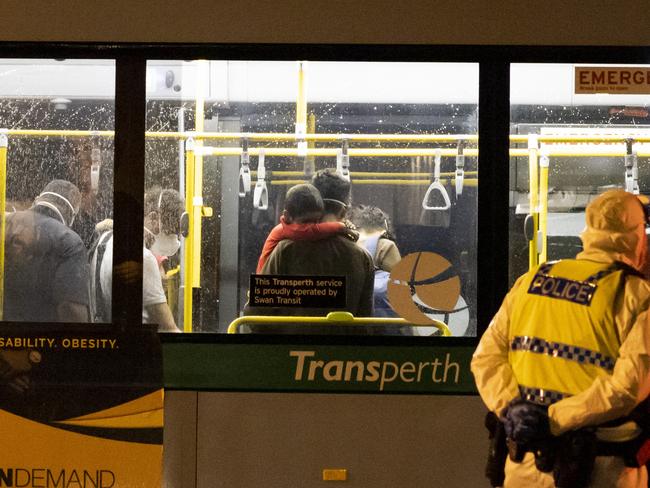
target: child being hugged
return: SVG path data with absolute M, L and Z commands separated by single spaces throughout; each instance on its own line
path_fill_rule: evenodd
M 358 235 L 351 225 L 340 222 L 320 222 L 324 211 L 324 204 L 320 193 L 313 185 L 305 183 L 296 185 L 290 188 L 286 194 L 285 205 L 279 224 L 273 228 L 266 240 L 259 258 L 256 273 L 260 273 L 269 256 L 280 241 L 285 239 L 294 240 L 320 240 L 339 234 L 347 237 L 354 241 L 358 240 Z

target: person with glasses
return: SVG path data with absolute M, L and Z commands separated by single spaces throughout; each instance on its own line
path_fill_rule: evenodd
M 144 240 L 143 253 L 143 306 L 142 317 L 143 323 L 158 324 L 158 330 L 162 332 L 178 332 L 173 315 L 168 305 L 162 282 L 159 259 L 175 255 L 180 247 L 180 236 L 187 233 L 187 223 L 183 200 L 177 190 L 154 187 L 145 192 Z M 113 236 L 112 230 L 108 229 L 99 236 L 97 244 L 92 251 L 91 260 L 91 296 L 94 300 L 94 314 L 96 322 L 111 322 L 111 308 Z

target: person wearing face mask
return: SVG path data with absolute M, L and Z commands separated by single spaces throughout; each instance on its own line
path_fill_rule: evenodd
M 88 287 L 89 269 L 85 247 L 79 235 L 70 229 L 79 210 L 81 195 L 76 185 L 64 180 L 54 180 L 47 184 L 30 209 L 7 214 L 5 238 L 4 312 L 3 320 L 39 322 L 86 322 L 90 321 Z
M 648 310 L 650 303 L 650 284 L 642 275 L 646 260 L 647 199 L 618 189 L 603 192 L 586 207 L 586 227 L 581 236 L 583 250 L 576 258 L 544 263 L 520 277 L 505 298 L 500 308 L 482 337 L 472 359 L 471 366 L 479 393 L 490 412 L 485 424 L 490 426 L 492 439 L 508 437 L 510 455 L 508 460 L 495 456 L 492 449 L 488 466 L 494 486 L 515 487 L 648 487 L 646 442 L 650 438 L 648 396 L 650 389 L 650 328 Z M 499 434 L 500 423 L 505 434 Z
M 374 269 L 371 256 L 351 239 L 342 234 L 333 234 L 328 237 L 318 240 L 294 240 L 284 239 L 277 244 L 262 267 L 260 274 L 269 275 L 318 276 L 336 276 L 345 278 L 345 306 L 340 308 L 326 307 L 321 308 L 293 307 L 262 307 L 246 305 L 245 315 L 281 315 L 322 316 L 332 311 L 347 311 L 358 317 L 371 317 L 373 312 L 373 295 Z M 312 185 L 320 192 L 324 206 L 321 222 L 343 222 L 350 202 L 351 184 L 332 169 L 325 169 L 317 172 L 312 179 Z M 378 327 L 366 326 L 347 326 L 339 328 L 313 326 L 299 328 L 293 326 L 281 324 L 273 327 L 250 325 L 250 330 L 255 333 L 280 334 L 380 334 Z
M 154 187 L 146 192 L 145 201 L 143 264 L 143 306 L 142 317 L 143 323 L 157 324 L 160 332 L 179 332 L 169 306 L 164 292 L 158 258 L 173 256 L 179 251 L 180 245 L 181 222 L 184 208 L 182 199 L 176 190 Z M 100 236 L 91 258 L 91 270 L 93 274 L 91 281 L 91 298 L 95 298 L 93 309 L 96 322 L 111 322 L 112 263 L 113 239 L 112 231 L 108 229 Z

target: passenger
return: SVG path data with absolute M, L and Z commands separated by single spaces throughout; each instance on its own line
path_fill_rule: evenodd
M 610 190 L 593 200 L 586 209 L 586 228 L 581 235 L 584 250 L 575 259 L 545 263 L 518 279 L 484 334 L 473 356 L 471 367 L 480 395 L 490 411 L 499 416 L 511 441 L 513 457 L 517 460 L 525 448 L 538 450 L 537 457 L 527 452 L 521 464 L 508 460 L 505 467 L 505 487 L 529 487 L 576 486 L 647 487 L 647 474 L 645 466 L 628 467 L 635 457 L 639 431 L 635 424 L 625 424 L 610 430 L 620 440 L 634 439 L 630 442 L 603 442 L 606 429 L 596 429 L 597 449 L 592 427 L 618 418 L 617 426 L 650 391 L 650 329 L 647 311 L 650 304 L 650 285 L 639 273 L 646 260 L 645 211 L 637 197 L 622 190 Z
M 181 217 L 183 213 L 183 201 L 177 190 L 156 187 L 149 190 L 145 195 L 144 237 L 143 258 L 143 304 L 142 317 L 143 323 L 158 324 L 158 330 L 164 332 L 179 332 L 168 304 L 162 283 L 162 277 L 156 256 L 174 256 L 180 247 Z M 95 302 L 95 320 L 101 322 L 111 322 L 112 273 L 113 261 L 113 241 L 112 230 L 106 230 L 100 238 L 91 258 L 91 271 L 93 275 L 91 282 L 91 295 Z
M 81 195 L 76 186 L 66 180 L 54 180 L 47 184 L 30 209 L 7 214 L 5 241 L 4 311 L 3 319 L 9 321 L 52 322 L 90 322 L 88 287 L 89 272 L 86 249 L 80 237 L 70 228 L 79 209 Z
M 374 291 L 374 315 L 384 317 L 398 317 L 390 306 L 387 296 L 387 286 L 390 272 L 395 264 L 401 260 L 401 256 L 390 230 L 388 215 L 378 207 L 373 206 L 359 205 L 349 210 L 348 217 L 359 232 L 358 244 L 365 248 L 372 257 L 375 268 Z
M 341 235 L 334 235 L 321 240 L 301 241 L 282 240 L 276 247 L 261 270 L 262 274 L 278 275 L 325 276 L 343 276 L 346 280 L 346 305 L 343 309 L 358 317 L 368 317 L 372 315 L 372 305 L 374 270 L 370 255 L 348 238 Z M 331 170 L 318 171 L 311 182 L 320 192 L 324 202 L 324 214 L 321 222 L 343 222 L 350 198 L 350 183 Z M 304 315 L 326 315 L 332 308 L 295 308 L 291 307 L 259 308 L 248 307 L 246 314 Z M 298 331 L 302 333 L 329 333 L 327 329 L 319 329 L 310 326 L 308 329 L 300 330 L 295 327 L 277 328 L 274 332 L 289 333 Z M 260 333 L 269 330 L 259 328 Z M 355 331 L 350 327 L 349 332 Z
M 256 272 L 260 273 L 269 256 L 278 243 L 284 239 L 297 240 L 319 240 L 338 234 L 345 235 L 353 239 L 359 237 L 349 226 L 342 222 L 329 222 L 319 223 L 323 216 L 324 206 L 321 196 L 317 189 L 312 184 L 300 184 L 290 188 L 287 192 L 285 200 L 285 208 L 280 219 L 280 223 L 272 229 L 267 238 L 259 259 Z

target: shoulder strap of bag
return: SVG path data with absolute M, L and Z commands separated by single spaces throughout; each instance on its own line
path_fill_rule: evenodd
M 106 249 L 107 243 L 113 233 L 112 229 L 105 232 L 98 238 L 95 251 L 96 253 L 95 271 L 94 276 L 95 292 L 96 316 L 101 318 L 106 317 L 105 303 L 104 302 L 101 286 L 101 266 Z

